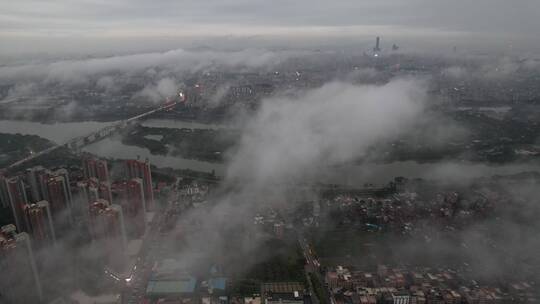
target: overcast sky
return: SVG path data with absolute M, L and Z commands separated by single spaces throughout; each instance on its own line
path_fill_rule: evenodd
M 540 1 L 534 0 L 322 0 L 117 0 L 0 0 L 0 38 L 5 42 L 14 43 L 49 39 L 66 41 L 84 38 L 91 39 L 112 39 L 170 37 L 239 36 L 264 35 L 314 37 L 357 35 L 386 35 L 420 37 L 439 37 L 472 36 L 500 40 L 502 44 L 511 39 L 528 39 L 536 44 L 540 25 Z M 43 45 L 38 43 L 37 50 Z

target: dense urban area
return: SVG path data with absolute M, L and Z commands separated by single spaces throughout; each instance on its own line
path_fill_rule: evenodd
M 439 55 L 403 51 L 404 47 L 374 36 L 374 47 L 343 52 L 321 49 L 288 53 L 277 50 L 271 62 L 248 63 L 267 54 L 255 53 L 253 59 L 229 50 L 221 56 L 242 57 L 227 62 L 206 48 L 153 54 L 155 63 L 125 69 L 121 66 L 144 58 L 97 58 L 36 64 L 20 68 L 0 65 L 0 169 L 0 227 L 0 303 L 245 304 L 444 304 L 538 303 L 540 275 L 539 240 L 540 190 L 540 58 L 466 53 L 456 48 Z M 192 58 L 182 66 L 183 52 L 211 57 L 212 64 L 205 65 Z M 94 64 L 101 67 L 92 72 L 84 70 Z

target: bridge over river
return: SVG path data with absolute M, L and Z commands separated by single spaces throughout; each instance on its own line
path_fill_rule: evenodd
M 24 158 L 13 163 L 4 169 L 9 170 L 22 165 L 41 156 L 45 155 L 63 147 L 75 150 L 79 150 L 83 147 L 110 135 L 126 127 L 133 124 L 142 119 L 157 112 L 172 109 L 179 102 L 167 102 L 167 103 L 156 108 L 133 117 L 126 119 L 114 124 L 92 132 L 86 135 L 73 138 L 65 142 L 57 144 L 44 150 L 32 154 Z

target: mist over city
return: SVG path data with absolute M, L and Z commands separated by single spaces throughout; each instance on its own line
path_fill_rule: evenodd
M 415 304 L 540 303 L 540 72 L 540 2 L 531 0 L 428 1 L 424 0 L 266 1 L 224 0 L 196 1 L 0 0 L 0 283 L 0 304 Z

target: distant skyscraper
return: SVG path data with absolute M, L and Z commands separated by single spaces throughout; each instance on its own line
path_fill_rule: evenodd
M 154 206 L 153 188 L 151 172 L 150 165 L 147 158 L 145 162 L 138 160 L 130 160 L 126 161 L 126 170 L 127 180 L 130 180 L 134 178 L 141 178 L 143 182 L 144 196 L 147 210 L 153 210 Z
M 380 37 L 377 36 L 376 38 L 376 42 L 375 46 L 373 50 L 375 52 L 379 52 L 381 51 L 380 46 Z
M 55 231 L 53 225 L 51 212 L 47 201 L 41 201 L 34 204 L 28 205 L 25 206 L 25 214 L 29 227 L 29 231 L 36 245 L 42 246 L 48 243 L 56 241 Z
M 17 177 L 14 177 L 7 180 L 7 187 L 10 205 L 15 222 L 18 231 L 27 231 L 28 226 L 27 225 L 24 214 L 24 206 L 29 203 L 27 198 L 24 184 L 21 178 Z
M 17 233 L 15 226 L 12 225 L 2 226 L 0 233 L 0 266 L 2 278 L 0 281 L 0 303 L 40 303 L 43 297 L 43 293 L 31 243 L 30 238 L 26 232 Z

